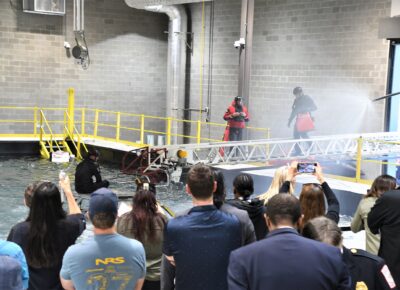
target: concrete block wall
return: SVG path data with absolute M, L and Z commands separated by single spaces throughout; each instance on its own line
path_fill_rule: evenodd
M 75 64 L 74 58 L 64 49 L 64 41 L 68 41 L 72 48 L 75 44 L 73 32 L 72 1 L 66 1 L 66 17 L 22 13 L 19 1 L 0 1 L 0 106 L 37 106 L 58 107 L 67 105 L 67 88 L 74 87 L 76 94 L 76 107 L 84 107 L 135 113 L 144 113 L 152 115 L 165 115 L 167 48 L 167 35 L 163 32 L 168 30 L 168 19 L 165 15 L 133 9 L 127 6 L 123 0 L 108 1 L 104 0 L 85 0 L 85 34 L 91 60 L 91 64 L 88 70 L 83 70 L 80 65 Z
M 296 86 L 302 86 L 305 92 L 314 98 L 319 110 L 315 112 L 316 128 L 314 135 L 383 131 L 384 103 L 370 103 L 371 99 L 385 94 L 388 65 L 388 41 L 378 38 L 378 23 L 379 19 L 390 15 L 390 0 L 357 0 L 341 1 L 319 0 L 255 0 L 255 7 L 253 54 L 249 106 L 252 126 L 271 127 L 273 137 L 292 137 L 292 129 L 287 128 L 287 121 L 293 101 L 292 89 Z M 238 66 L 238 51 L 233 48 L 233 42 L 239 38 L 241 0 L 219 0 L 214 2 L 215 12 L 212 61 L 212 114 L 211 121 L 220 122 L 222 114 L 237 92 Z M 199 6 L 192 6 L 199 14 Z
M 383 103 L 369 103 L 370 99 L 385 94 L 388 57 L 388 42 L 377 38 L 378 20 L 390 15 L 390 0 L 256 0 L 254 31 L 253 58 L 249 107 L 252 126 L 271 127 L 273 137 L 291 137 L 292 133 L 286 125 L 293 100 L 292 91 L 295 86 L 302 86 L 307 94 L 314 98 L 319 109 L 315 114 L 317 128 L 314 135 L 380 131 L 383 127 Z M 168 19 L 166 15 L 131 9 L 122 1 L 86 0 L 85 26 L 86 36 L 92 63 L 86 72 L 67 55 L 63 45 L 65 40 L 74 45 L 72 30 L 72 1 L 67 1 L 67 17 L 62 17 L 27 14 L 11 7 L 10 1 L 0 1 L 0 105 L 53 106 L 67 106 L 66 90 L 70 86 L 76 88 L 76 106 L 165 116 L 167 41 Z M 222 115 L 237 92 L 239 55 L 232 43 L 239 38 L 241 5 L 241 0 L 219 0 L 205 4 L 204 47 L 202 41 L 202 2 L 186 5 L 192 19 L 193 47 L 187 80 L 191 108 L 200 108 L 200 98 L 204 107 L 210 105 L 212 122 L 223 122 Z M 209 26 L 212 4 L 214 8 L 213 28 Z M 198 120 L 198 114 L 192 113 L 192 119 Z M 200 77 L 201 69 L 203 78 L 201 90 Z M 209 90 L 211 102 L 207 103 Z M 15 6 L 20 1 L 12 0 Z

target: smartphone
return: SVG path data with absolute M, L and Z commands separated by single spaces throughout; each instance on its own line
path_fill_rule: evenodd
M 297 168 L 297 172 L 300 173 L 315 173 L 315 168 L 316 170 L 317 163 L 298 163 Z

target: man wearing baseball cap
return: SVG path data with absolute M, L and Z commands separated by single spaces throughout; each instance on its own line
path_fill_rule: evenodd
M 71 246 L 64 255 L 62 267 L 60 274 L 63 287 L 68 290 L 73 289 L 79 290 L 90 289 L 141 289 L 143 284 L 146 270 L 146 265 L 145 254 L 143 246 L 139 241 L 133 239 L 129 239 L 116 233 L 115 224 L 118 211 L 118 199 L 115 193 L 106 188 L 100 188 L 91 194 L 89 205 L 89 217 L 93 224 L 94 237 L 87 240 L 79 244 Z

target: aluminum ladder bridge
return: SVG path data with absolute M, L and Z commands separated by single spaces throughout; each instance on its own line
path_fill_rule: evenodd
M 167 148 L 169 157 L 179 150 L 184 150 L 188 152 L 188 162 L 194 164 L 200 162 L 211 165 L 218 164 L 246 163 L 251 162 L 265 162 L 275 160 L 296 160 L 312 158 L 322 158 L 336 160 L 353 160 L 360 156 L 363 158 L 370 158 L 393 159 L 400 155 L 400 132 L 381 132 L 379 133 L 353 134 L 324 136 L 296 140 L 292 139 L 271 139 L 247 141 L 225 142 L 193 144 L 186 144 L 165 146 L 161 147 L 157 146 L 151 146 L 150 149 Z

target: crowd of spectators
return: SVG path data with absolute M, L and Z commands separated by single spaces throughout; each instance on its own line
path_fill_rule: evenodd
M 90 195 L 88 214 L 83 216 L 72 192 L 68 176 L 60 179 L 59 185 L 44 181 L 29 185 L 24 195 L 24 203 L 30 209 L 26 220 L 13 226 L 6 241 L 0 241 L 0 289 L 58 290 L 113 289 L 178 290 L 215 290 L 344 289 L 396 289 L 400 282 L 400 192 L 393 177 L 386 175 L 377 177 L 366 196 L 361 200 L 350 228 L 356 232 L 366 228 L 367 241 L 366 250 L 344 248 L 341 229 L 338 225 L 340 208 L 339 201 L 325 179 L 320 165 L 316 165 L 314 175 L 318 183 L 303 184 L 299 193 L 295 193 L 297 162 L 289 166 L 278 168 L 268 191 L 257 197 L 253 196 L 254 188 L 251 174 L 239 174 L 233 181 L 233 199 L 226 199 L 224 176 L 221 172 L 202 164 L 193 165 L 187 174 L 186 191 L 192 200 L 193 207 L 168 218 L 162 211 L 157 199 L 155 186 L 146 181 L 139 182 L 133 198 L 131 210 L 118 217 L 119 197 L 111 190 L 105 187 L 96 188 Z M 93 224 L 93 236 L 81 242 L 75 243 L 86 227 L 86 219 Z M 69 212 L 63 209 L 60 189 L 65 194 Z

